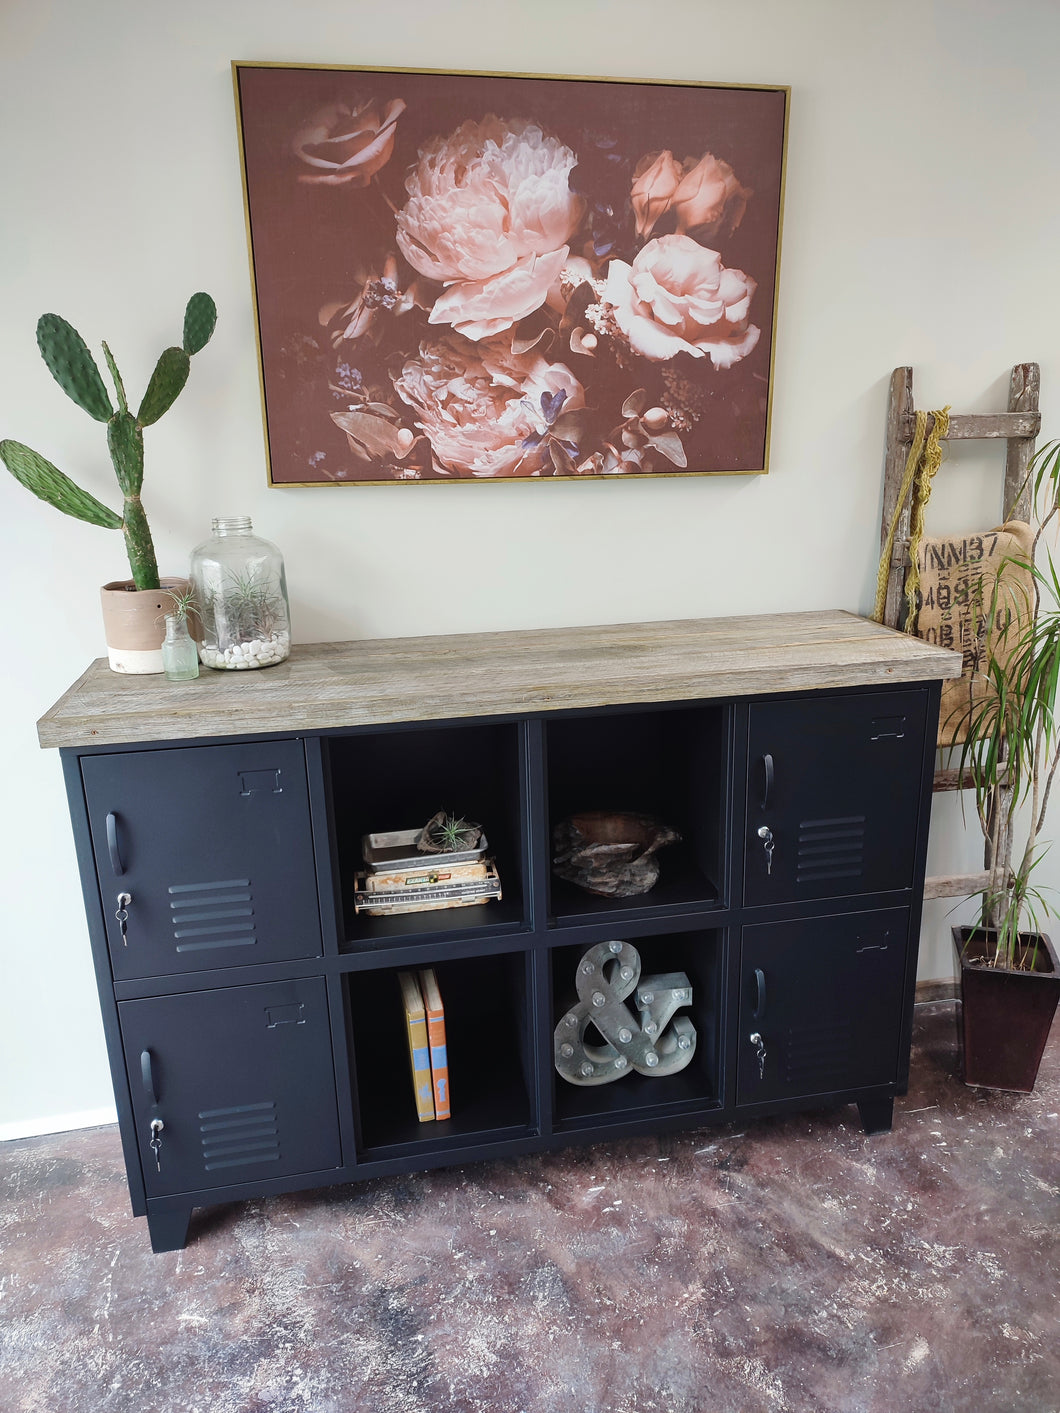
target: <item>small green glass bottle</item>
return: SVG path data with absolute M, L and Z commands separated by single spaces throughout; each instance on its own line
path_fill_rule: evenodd
M 179 615 L 166 615 L 166 637 L 162 645 L 162 661 L 166 680 L 174 682 L 188 681 L 197 678 L 199 674 L 198 652 L 195 643 L 189 636 L 186 619 Z

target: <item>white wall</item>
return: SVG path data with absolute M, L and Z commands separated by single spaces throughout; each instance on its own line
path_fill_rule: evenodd
M 190 0 L 172 7 L 135 0 L 6 0 L 0 8 L 0 434 L 27 440 L 107 499 L 114 491 L 100 428 L 58 392 L 34 349 L 34 324 L 45 309 L 67 316 L 94 346 L 110 341 L 129 382 L 141 386 L 159 349 L 177 335 L 186 296 L 202 287 L 217 297 L 221 321 L 179 404 L 148 437 L 146 494 L 164 570 L 178 570 L 215 513 L 245 512 L 285 549 L 297 634 L 303 641 L 835 606 L 868 611 L 877 549 L 886 387 L 893 366 L 914 365 L 918 405 L 984 412 L 1003 407 L 1011 363 L 1040 360 L 1046 425 L 1056 430 L 1060 144 L 1055 70 L 1060 12 L 1050 0 L 584 0 L 390 0 L 384 5 L 356 0 Z M 792 101 L 770 472 L 768 477 L 434 488 L 267 489 L 231 80 L 232 58 L 790 84 Z M 0 484 L 0 573 L 7 612 L 0 845 L 5 1022 L 0 1029 L 0 1137 L 93 1121 L 111 1102 L 58 757 L 37 749 L 33 722 L 102 649 L 95 589 L 125 571 L 120 539 L 44 508 L 6 476 Z M 1001 465 L 961 454 L 930 524 L 951 529 L 992 521 Z M 963 841 L 952 800 L 937 808 L 931 867 L 975 866 L 978 843 Z M 423 571 L 438 560 L 459 564 L 483 590 L 449 609 L 422 592 Z M 921 976 L 949 975 L 947 903 L 928 905 Z

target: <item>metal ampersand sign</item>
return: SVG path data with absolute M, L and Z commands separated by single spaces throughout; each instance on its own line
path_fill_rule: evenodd
M 576 1085 L 599 1085 L 615 1081 L 633 1071 L 650 1076 L 671 1075 L 688 1066 L 696 1049 L 696 1031 L 690 1019 L 675 1013 L 692 1002 L 692 987 L 683 971 L 640 978 L 641 964 L 639 953 L 630 943 L 616 940 L 597 944 L 583 954 L 575 975 L 579 1001 L 561 1017 L 554 1034 L 554 1067 L 563 1078 Z M 604 1045 L 586 1044 L 586 1030 L 592 1025 L 604 1041 Z M 632 993 L 639 1014 L 635 1015 L 624 1002 Z

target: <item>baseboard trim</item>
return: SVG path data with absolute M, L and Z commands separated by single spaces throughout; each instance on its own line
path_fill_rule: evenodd
M 929 1002 L 954 1000 L 957 996 L 958 988 L 956 980 L 947 979 L 917 980 L 915 994 L 915 1003 L 919 1004 Z
M 113 1107 L 57 1115 L 46 1118 L 31 1118 L 0 1124 L 0 1142 L 41 1136 L 117 1123 L 117 1114 Z

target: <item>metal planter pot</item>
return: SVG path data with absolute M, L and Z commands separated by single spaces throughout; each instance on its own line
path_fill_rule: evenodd
M 1032 1092 L 1060 995 L 1060 964 L 1050 939 L 1044 934 L 1021 934 L 1028 944 L 1038 943 L 1034 970 L 1016 970 L 981 965 L 984 958 L 992 955 L 994 934 L 988 929 L 955 926 L 951 933 L 960 966 L 960 1006 L 958 1016 L 958 1035 L 962 1077 L 967 1085 L 1024 1093 Z

